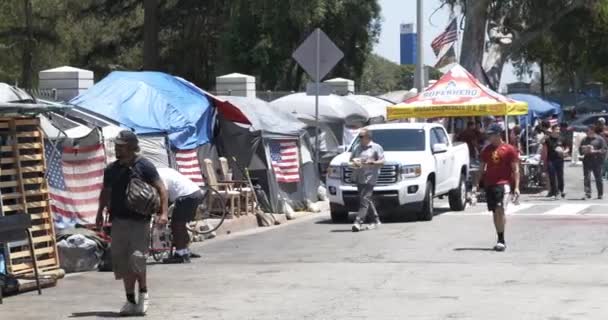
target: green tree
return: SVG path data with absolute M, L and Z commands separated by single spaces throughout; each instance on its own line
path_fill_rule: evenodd
M 504 64 L 513 56 L 538 39 L 553 26 L 563 20 L 566 15 L 579 8 L 594 8 L 600 0 L 546 0 L 542 1 L 530 0 L 441 0 L 444 4 L 453 7 L 457 5 L 464 8 L 465 18 L 460 63 L 482 81 L 485 80 L 484 69 L 488 77 L 487 82 L 492 86 L 497 88 Z M 490 34 L 490 38 L 486 40 L 486 34 Z M 505 42 L 507 38 L 512 40 Z
M 529 67 L 533 62 L 542 63 L 546 74 L 551 81 L 552 87 L 563 91 L 579 89 L 588 81 L 607 81 L 608 63 L 606 62 L 608 37 L 608 0 L 602 0 L 594 9 L 580 8 L 571 12 L 546 32 L 536 41 L 529 44 L 512 57 L 521 73 L 530 72 Z
M 307 36 L 317 27 L 322 28 L 345 54 L 344 59 L 337 65 L 332 74 L 350 78 L 359 81 L 362 74 L 365 61 L 378 37 L 380 30 L 380 8 L 376 0 L 349 0 L 339 1 L 317 0 L 304 1 L 292 0 L 273 1 L 267 0 L 234 0 L 231 6 L 225 35 L 222 42 L 222 52 L 225 52 L 224 71 L 238 71 L 251 74 L 259 75 L 261 88 L 273 90 L 296 90 L 302 88 L 303 72 L 291 57 L 292 53 Z

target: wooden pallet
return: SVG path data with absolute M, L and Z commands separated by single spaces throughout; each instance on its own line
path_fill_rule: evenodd
M 32 220 L 32 231 L 36 257 L 41 272 L 51 272 L 56 271 L 60 268 L 47 183 L 45 177 L 46 164 L 44 154 L 44 138 L 39 126 L 39 119 L 32 117 L 19 117 L 17 118 L 0 118 L 0 215 L 29 214 Z M 33 266 L 28 244 L 24 241 L 5 244 L 4 252 L 9 252 L 6 261 L 8 272 L 17 275 L 33 274 Z

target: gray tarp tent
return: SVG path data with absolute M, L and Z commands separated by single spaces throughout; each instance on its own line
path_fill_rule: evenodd
M 249 168 L 252 176 L 257 179 L 268 195 L 273 211 L 280 211 L 279 201 L 281 197 L 289 201 L 296 210 L 306 208 L 306 201 L 316 202 L 319 179 L 312 162 L 310 145 L 306 136 L 305 125 L 289 113 L 276 110 L 262 99 L 228 96 L 216 98 L 224 102 L 215 103 L 218 110 L 218 128 L 214 141 L 218 149 L 218 154 L 230 159 L 234 157 L 241 168 Z M 292 141 L 297 143 L 298 149 L 299 173 L 299 181 L 291 183 L 279 183 L 272 165 L 271 144 L 281 141 Z M 223 112 L 227 106 L 238 109 L 247 121 L 241 118 L 237 119 L 231 116 L 232 112 Z M 238 168 L 233 168 L 233 172 L 238 177 L 240 173 Z
M 337 95 L 331 94 L 331 95 L 319 97 L 319 121 L 323 124 L 329 126 L 332 130 L 335 136 L 342 142 L 345 127 L 361 127 L 365 125 L 369 119 L 369 114 L 362 106 L 355 102 Z M 278 99 L 271 102 L 272 106 L 278 109 L 295 114 L 298 119 L 304 120 L 315 116 L 315 96 L 309 96 L 305 93 L 296 93 Z

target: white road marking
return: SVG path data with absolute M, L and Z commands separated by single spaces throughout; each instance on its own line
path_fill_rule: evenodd
M 608 216 L 608 204 L 562 204 L 543 202 L 526 202 L 516 206 L 511 203 L 507 208 L 507 214 L 517 216 L 580 216 L 587 215 L 585 211 L 591 207 L 603 207 L 606 209 L 606 213 L 596 212 L 588 215 L 598 216 Z M 491 212 L 487 211 L 486 204 L 484 203 L 479 203 L 473 207 L 468 207 L 463 211 L 452 211 L 446 212 L 440 215 L 453 216 L 482 216 L 491 215 Z M 535 212 L 521 213 L 525 210 L 535 206 L 539 209 Z M 435 208 L 449 208 L 449 206 L 441 205 Z
M 577 215 L 578 213 L 583 211 L 591 206 L 590 204 L 563 204 L 558 207 L 548 211 L 544 212 L 543 215 L 551 215 L 560 216 L 567 215 L 565 216 L 572 215 Z

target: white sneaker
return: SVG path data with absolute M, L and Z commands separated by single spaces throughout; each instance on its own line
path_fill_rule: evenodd
M 507 246 L 503 243 L 499 242 L 495 245 L 494 249 L 495 251 L 500 252 L 505 251 L 506 247 Z
M 358 232 L 361 231 L 361 224 L 359 222 L 355 222 L 352 227 L 352 231 L 354 232 Z
M 123 306 L 120 311 L 120 315 L 123 316 L 133 316 L 137 314 L 138 312 L 138 305 L 136 304 L 130 303 L 132 302 L 127 301 Z
M 149 295 L 146 291 L 146 293 L 139 293 L 138 301 L 137 306 L 137 313 L 141 315 L 145 315 L 148 309 L 149 303 Z

